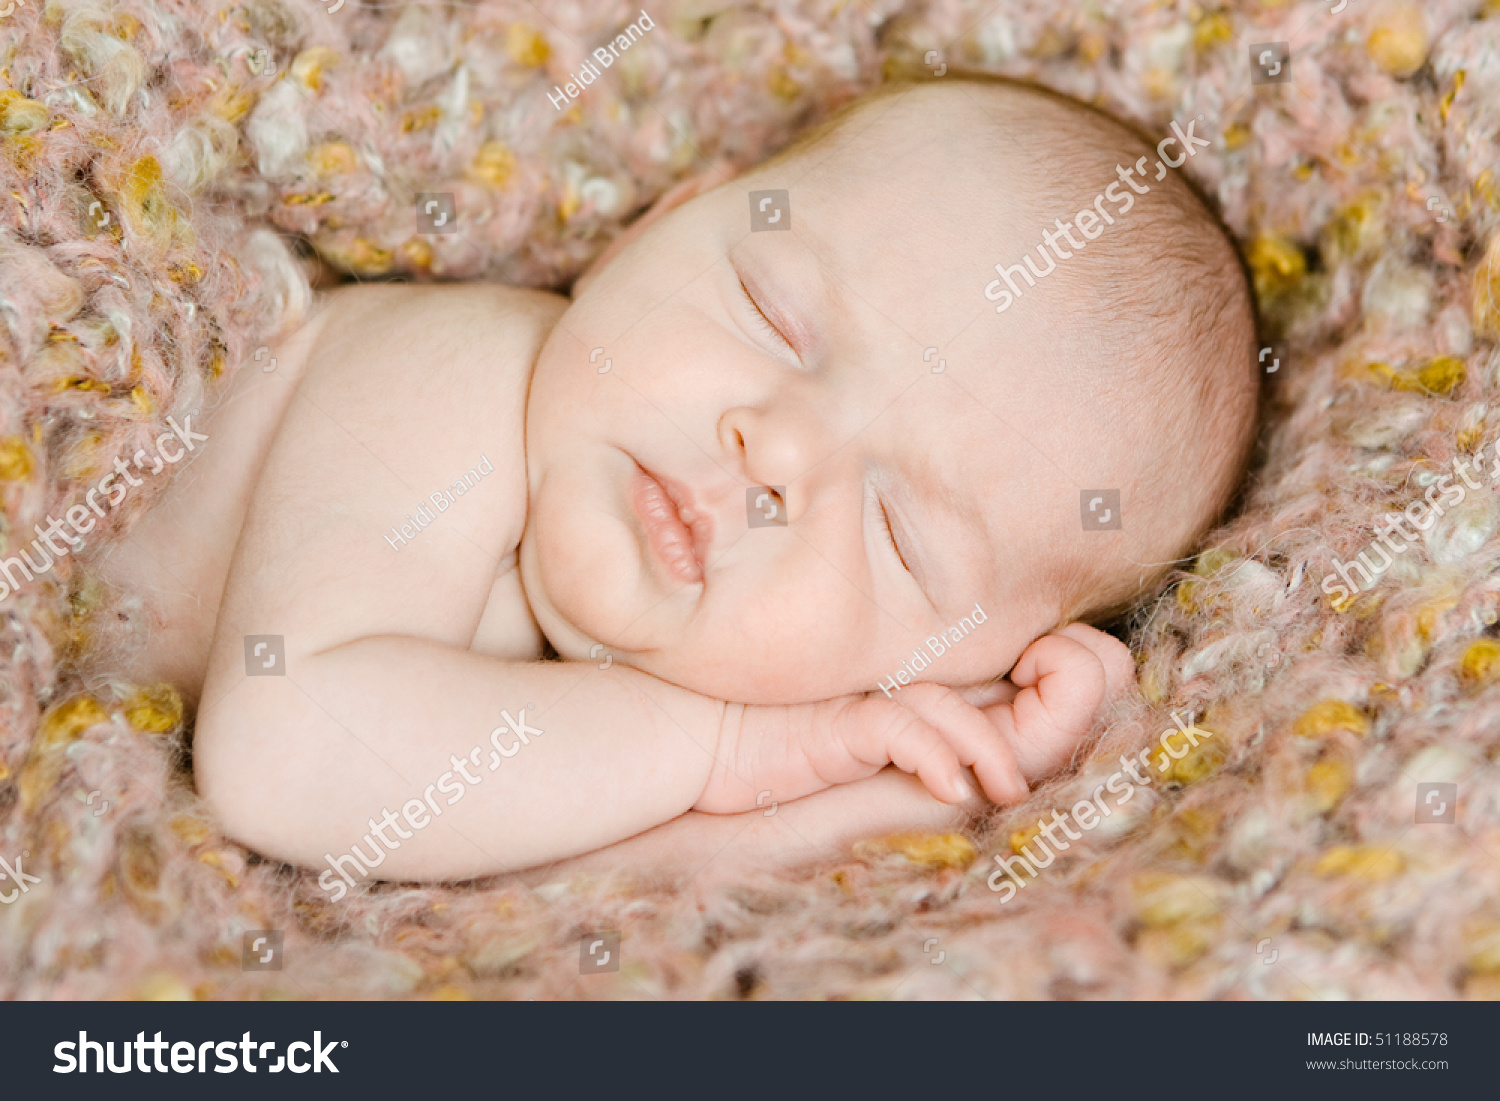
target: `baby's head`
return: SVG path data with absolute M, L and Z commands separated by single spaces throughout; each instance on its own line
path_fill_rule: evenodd
M 1253 438 L 1258 380 L 1251 295 L 1236 253 L 1219 224 L 1174 170 L 1156 179 L 1159 153 L 1127 128 L 1076 102 L 1000 81 L 947 81 L 882 88 L 743 177 L 716 170 L 676 188 L 614 244 L 584 278 L 538 358 L 527 411 L 529 514 L 520 563 L 527 593 L 541 626 L 563 657 L 585 659 L 600 642 L 620 661 L 705 694 L 750 703 L 798 702 L 869 690 L 897 672 L 930 635 L 951 642 L 920 678 L 958 687 L 1004 675 L 1030 642 L 1064 624 L 1112 615 L 1154 584 L 1216 520 L 1239 483 Z

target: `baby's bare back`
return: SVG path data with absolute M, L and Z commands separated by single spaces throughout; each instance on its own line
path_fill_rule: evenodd
M 278 434 L 297 402 L 313 403 L 312 415 L 298 418 L 297 431 L 354 437 L 379 469 L 395 463 L 386 526 L 377 530 L 363 520 L 352 520 L 346 539 L 362 548 L 349 561 L 368 560 L 366 542 L 397 563 L 434 525 L 469 533 L 491 494 L 472 492 L 484 481 L 507 483 L 521 522 L 525 521 L 524 400 L 534 355 L 566 303 L 559 297 L 494 285 L 435 287 L 382 284 L 339 288 L 323 297 L 307 322 L 271 344 L 268 354 L 244 366 L 211 411 L 194 418 L 193 429 L 209 437 L 149 512 L 96 566 L 103 580 L 123 592 L 122 615 L 141 618 L 137 647 L 121 673 L 136 682 L 167 681 L 194 702 L 201 691 L 230 565 L 237 553 L 253 557 L 256 547 L 239 548 L 245 517 Z M 539 657 L 544 640 L 524 597 L 516 568 L 515 541 L 483 539 L 467 566 L 477 570 L 488 559 L 493 580 L 469 646 L 476 652 L 519 660 Z M 318 469 L 281 486 L 286 515 L 293 518 L 310 505 L 336 516 L 351 488 L 352 470 Z M 454 425 L 452 403 L 422 397 L 423 383 L 435 366 L 423 351 L 440 347 L 446 389 L 484 393 L 488 404 L 511 411 L 473 432 Z M 416 472 L 404 457 L 455 449 L 468 458 Z M 403 597 L 419 605 L 427 599 L 423 576 L 411 576 Z M 321 376 L 334 385 L 308 386 Z M 260 633 L 277 634 L 271 622 Z

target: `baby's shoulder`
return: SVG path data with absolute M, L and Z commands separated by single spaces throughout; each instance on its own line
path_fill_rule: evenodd
M 346 284 L 327 293 L 322 304 L 318 340 L 325 345 L 362 345 L 401 355 L 420 348 L 467 353 L 444 362 L 448 366 L 495 362 L 498 357 L 521 362 L 529 370 L 549 332 L 568 305 L 568 300 L 550 292 L 493 283 L 441 284 Z

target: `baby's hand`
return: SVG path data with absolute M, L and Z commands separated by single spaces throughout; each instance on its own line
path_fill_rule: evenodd
M 961 691 L 926 682 L 906 686 L 893 700 L 876 693 L 805 704 L 774 707 L 729 705 L 716 765 L 695 810 L 727 814 L 754 808 L 758 799 L 784 801 L 871 776 L 890 763 L 919 777 L 935 798 L 947 803 L 961 803 L 974 796 L 963 769 L 971 766 L 985 794 L 996 803 L 1019 802 L 1028 794 L 1028 781 L 1042 778 L 1065 762 L 1087 731 L 1104 700 L 1134 681 L 1134 666 L 1126 646 L 1091 627 L 1075 624 L 1030 645 L 1017 663 L 1009 682 Z
M 964 691 L 965 699 L 979 707 L 1011 747 L 1024 775 L 1033 782 L 1049 775 L 1068 762 L 1081 739 L 1088 734 L 1104 703 L 1135 687 L 1135 664 L 1128 647 L 1115 638 L 1090 626 L 1074 623 L 1035 641 L 1025 650 L 1005 682 Z
M 936 798 L 947 803 L 967 802 L 974 795 L 963 768 L 971 765 L 990 798 L 1008 802 L 1024 797 L 1027 788 L 1010 747 L 984 713 L 947 687 L 921 683 L 905 687 L 898 698 L 888 699 L 880 692 L 807 704 L 776 706 L 728 704 L 715 767 L 694 810 L 716 813 L 733 813 L 755 808 L 760 802 L 793 800 L 838 785 L 866 779 L 891 764 L 916 775 Z

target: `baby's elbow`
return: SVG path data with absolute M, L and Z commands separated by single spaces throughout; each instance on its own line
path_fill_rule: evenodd
M 249 728 L 245 720 L 216 709 L 205 708 L 198 717 L 194 734 L 193 761 L 195 788 L 226 837 L 262 854 L 279 859 L 294 860 L 296 807 L 291 778 L 283 774 L 281 765 L 286 755 L 277 753 L 263 733 Z

